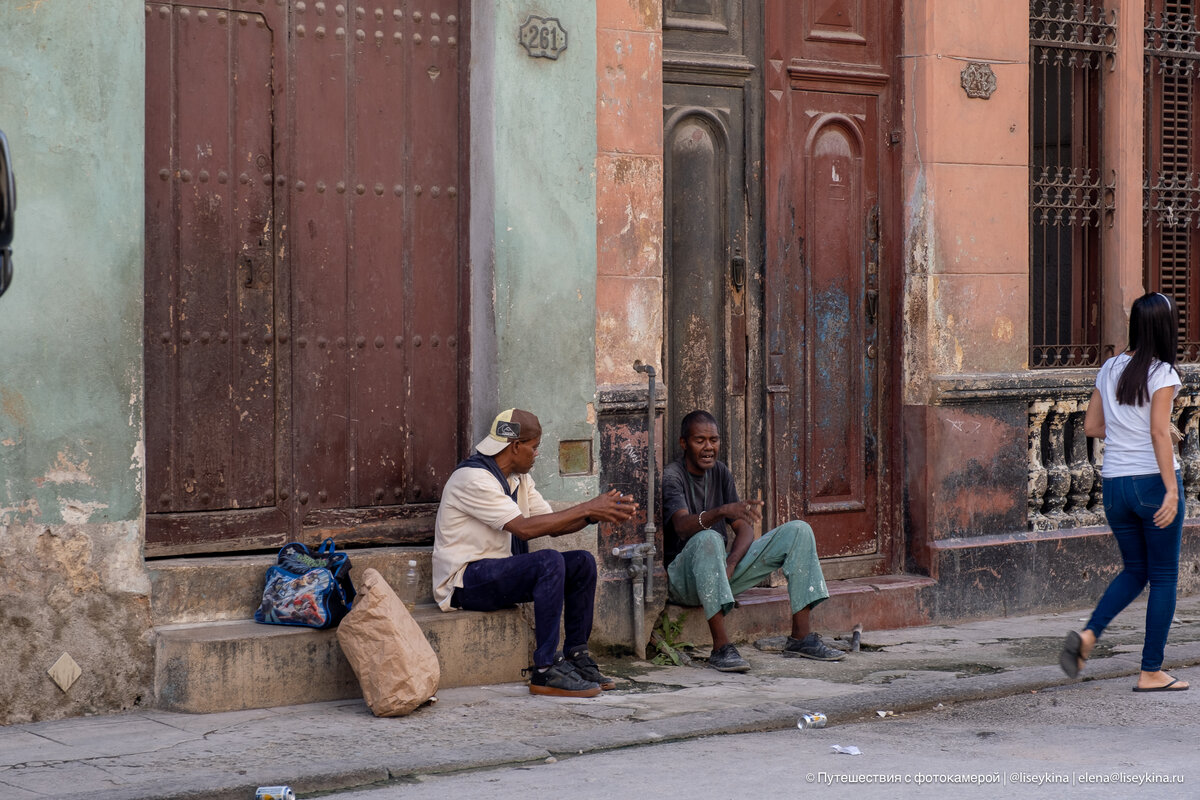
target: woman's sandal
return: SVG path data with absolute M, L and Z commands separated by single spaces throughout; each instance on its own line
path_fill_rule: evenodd
M 1082 639 L 1079 633 L 1071 630 L 1067 635 L 1060 656 L 1060 667 L 1069 678 L 1076 678 L 1086 660 L 1082 653 Z

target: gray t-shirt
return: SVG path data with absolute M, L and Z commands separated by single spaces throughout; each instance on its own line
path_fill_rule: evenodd
M 702 476 L 692 475 L 687 469 L 684 458 L 681 457 L 664 468 L 662 482 L 665 550 L 664 565 L 670 564 L 683 548 L 685 543 L 676 535 L 671 519 L 677 511 L 686 510 L 688 514 L 694 514 L 740 500 L 732 474 L 724 463 L 719 461 Z M 726 538 L 726 519 L 706 518 L 705 524 Z

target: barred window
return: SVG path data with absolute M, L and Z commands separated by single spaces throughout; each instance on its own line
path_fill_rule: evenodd
M 1149 289 L 1173 296 L 1180 313 L 1180 357 L 1187 362 L 1200 362 L 1200 282 L 1196 279 L 1200 258 L 1200 176 L 1197 162 L 1200 127 L 1195 123 L 1193 110 L 1200 57 L 1194 0 L 1148 0 L 1145 30 L 1144 81 L 1145 162 L 1143 192 L 1144 283 Z
M 1090 366 L 1100 362 L 1101 227 L 1110 223 L 1113 206 L 1113 185 L 1102 159 L 1101 115 L 1105 76 L 1112 70 L 1116 36 L 1115 14 L 1106 11 L 1096 2 L 1067 2 L 1063 0 L 1031 0 L 1030 9 L 1030 250 L 1030 368 Z

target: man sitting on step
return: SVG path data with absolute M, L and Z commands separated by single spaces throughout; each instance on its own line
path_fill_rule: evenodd
M 740 500 L 731 472 L 719 459 L 720 437 L 716 419 L 706 411 L 696 410 L 682 419 L 680 441 L 683 456 L 664 468 L 662 483 L 666 556 L 670 602 L 688 606 L 702 606 L 710 628 L 713 649 L 708 664 L 724 672 L 747 672 L 749 665 L 728 638 L 724 617 L 734 606 L 734 596 L 759 583 L 775 569 L 782 568 L 787 581 L 792 617 L 791 633 L 784 648 L 784 655 L 831 661 L 841 660 L 845 654 L 826 645 L 810 626 L 810 610 L 829 596 L 817 555 L 814 534 L 807 522 L 791 520 L 755 540 L 752 526 L 761 519 L 761 500 Z M 733 542 L 726 550 L 726 525 L 733 528 Z
M 527 542 L 537 537 L 570 534 L 598 521 L 625 522 L 638 508 L 633 499 L 614 490 L 555 513 L 536 489 L 530 474 L 539 449 L 542 432 L 537 416 L 519 409 L 508 409 L 495 417 L 488 435 L 477 445 L 475 453 L 457 466 L 444 487 L 435 522 L 435 540 L 432 561 L 435 599 L 444 612 L 456 609 L 492 611 L 532 601 L 534 606 L 536 647 L 530 675 L 531 694 L 589 697 L 616 686 L 614 680 L 601 674 L 588 649 L 597 576 L 595 557 L 587 550 L 558 551 L 549 548 L 530 553 Z M 564 620 L 566 657 L 557 650 L 560 619 Z

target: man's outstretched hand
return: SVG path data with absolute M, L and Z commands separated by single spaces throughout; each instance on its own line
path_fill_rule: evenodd
M 588 516 L 596 520 L 608 522 L 623 522 L 629 519 L 637 510 L 639 506 L 634 500 L 633 496 L 621 494 L 618 490 L 612 489 L 596 497 L 584 504 Z
M 764 501 L 758 500 L 744 500 L 734 503 L 729 503 L 717 509 L 718 515 L 731 520 L 741 519 L 751 525 L 757 524 L 762 518 L 761 509 Z

